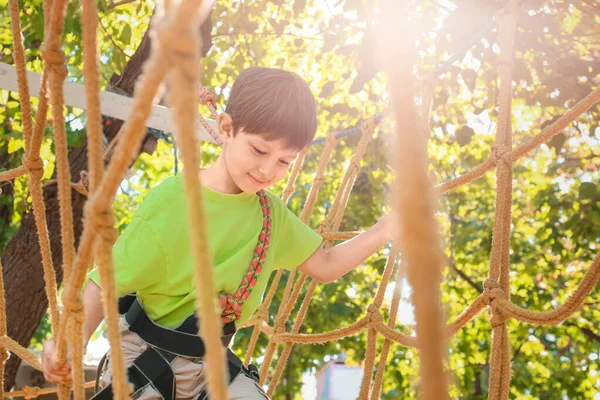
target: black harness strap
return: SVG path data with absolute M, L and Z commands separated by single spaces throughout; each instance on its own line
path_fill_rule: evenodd
M 175 377 L 170 363 L 178 356 L 197 358 L 204 357 L 206 349 L 204 342 L 197 334 L 199 326 L 197 317 L 193 315 L 187 318 L 179 327 L 172 329 L 163 327 L 155 323 L 147 314 L 138 299 L 132 294 L 119 299 L 119 312 L 125 316 L 130 331 L 134 332 L 149 345 L 148 349 L 135 359 L 132 366 L 128 368 L 128 379 L 134 386 L 134 394 L 150 385 L 161 395 L 164 400 L 175 400 L 176 386 Z M 244 366 L 242 362 L 231 350 L 227 349 L 227 363 L 230 384 L 241 372 L 258 382 L 259 378 L 257 368 L 251 364 L 249 369 Z M 231 322 L 223 326 L 222 344 L 227 347 L 236 331 L 235 323 Z M 112 383 L 96 393 L 94 400 L 113 400 Z M 209 399 L 205 388 L 198 397 L 199 400 Z M 98 379 L 103 362 L 98 367 Z
M 169 363 L 176 357 L 174 357 L 170 360 L 160 354 L 156 349 L 150 347 L 135 359 L 133 365 L 128 368 L 128 374 L 129 382 L 133 384 L 136 392 L 150 385 L 161 395 L 164 400 L 175 400 L 175 377 Z M 112 382 L 94 395 L 93 399 L 100 400 L 113 400 Z

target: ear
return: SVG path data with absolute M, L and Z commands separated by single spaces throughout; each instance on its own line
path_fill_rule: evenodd
M 218 123 L 219 137 L 225 142 L 229 141 L 229 140 L 233 139 L 233 125 L 231 116 L 227 113 L 221 113 L 219 116 L 217 121 Z

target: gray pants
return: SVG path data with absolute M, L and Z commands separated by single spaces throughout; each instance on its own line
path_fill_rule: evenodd
M 197 360 L 179 356 L 174 359 L 171 365 L 176 381 L 176 399 L 196 399 L 205 386 L 204 364 Z M 252 379 L 243 374 L 239 374 L 231 383 L 228 389 L 228 400 L 262 400 L 269 399 L 260 386 Z M 148 344 L 141 339 L 137 334 L 128 330 L 126 325 L 122 319 L 121 324 L 121 340 L 124 360 L 126 367 L 130 366 L 136 358 L 148 348 Z M 146 386 L 133 394 L 131 398 L 140 400 L 161 399 L 159 393 L 151 386 Z M 108 354 L 106 361 L 100 374 L 99 383 L 101 388 L 111 383 L 111 361 Z

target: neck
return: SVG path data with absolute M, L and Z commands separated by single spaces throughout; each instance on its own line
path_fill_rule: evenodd
M 213 190 L 223 193 L 230 194 L 239 194 L 242 192 L 233 181 L 230 175 L 222 154 L 213 165 L 201 171 L 202 184 Z

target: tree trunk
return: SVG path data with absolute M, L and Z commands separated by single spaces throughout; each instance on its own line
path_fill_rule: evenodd
M 32 213 L 26 213 L 18 230 L 6 247 L 2 260 L 6 298 L 6 307 L 8 335 L 20 344 L 27 347 L 48 307 L 48 301 L 45 294 L 42 264 L 34 217 Z M 48 227 L 50 234 L 53 261 L 57 277 L 57 284 L 63 280 L 59 209 L 56 184 L 44 188 L 44 197 Z M 150 35 L 146 32 L 136 52 L 129 61 L 121 75 L 114 74 L 110 83 L 111 87 L 117 88 L 129 94 L 133 93 L 134 86 L 141 73 L 143 64 L 150 54 Z M 78 181 L 82 170 L 87 169 L 87 145 L 71 149 L 69 156 L 70 168 L 73 181 Z M 77 247 L 83 227 L 82 215 L 86 198 L 73 190 L 72 197 L 74 232 Z M 21 360 L 12 354 L 5 367 L 4 390 L 10 390 L 14 383 L 16 374 Z M 210 18 L 198 29 L 203 41 L 202 55 L 206 54 L 211 46 L 210 34 L 212 26 Z M 109 126 L 104 125 L 104 134 L 108 142 L 114 137 L 122 125 L 122 121 L 117 121 Z M 147 135 L 144 142 L 155 140 L 154 136 Z

